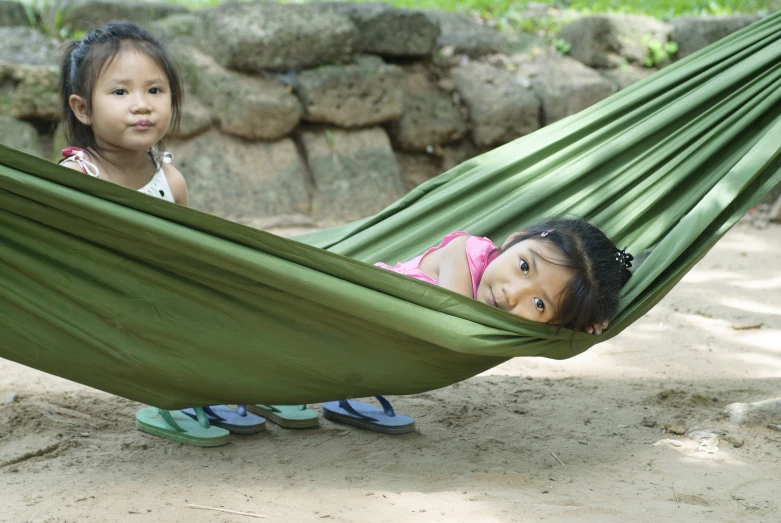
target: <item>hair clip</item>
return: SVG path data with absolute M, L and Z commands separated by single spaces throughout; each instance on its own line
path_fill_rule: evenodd
M 626 252 L 626 248 L 616 251 L 615 257 L 616 261 L 621 264 L 622 267 L 627 268 L 632 268 L 632 263 L 631 263 L 634 258 L 632 255 Z
M 539 235 L 544 238 L 545 237 L 551 232 L 552 232 L 556 229 L 555 228 L 551 228 L 551 229 L 544 231 Z

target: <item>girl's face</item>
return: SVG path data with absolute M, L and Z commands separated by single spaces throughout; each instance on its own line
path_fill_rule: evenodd
M 84 106 L 78 104 L 80 96 L 72 95 L 71 106 L 81 122 L 91 126 L 99 147 L 106 149 L 118 149 L 138 151 L 146 151 L 160 141 L 165 135 L 170 125 L 172 110 L 171 92 L 166 74 L 148 55 L 129 47 L 121 50 L 101 73 L 93 90 L 91 114 L 87 114 Z
M 529 320 L 546 323 L 556 316 L 559 299 L 567 282 L 574 275 L 571 270 L 546 261 L 545 259 L 558 263 L 563 260 L 560 253 L 546 241 L 531 238 L 517 243 L 490 262 L 483 274 L 477 290 L 476 299 L 493 306 L 498 307 Z M 504 244 L 511 242 L 512 235 Z

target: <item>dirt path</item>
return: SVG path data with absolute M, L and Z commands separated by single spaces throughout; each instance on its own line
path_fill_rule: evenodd
M 707 522 L 777 522 L 781 513 L 781 434 L 764 427 L 736 427 L 717 416 L 726 404 L 781 396 L 781 225 L 760 231 L 739 224 L 663 302 L 624 333 L 578 357 L 561 362 L 530 358 L 516 359 L 465 382 L 441 390 L 394 400 L 397 410 L 417 417 L 418 433 L 394 437 L 348 428 L 321 419 L 321 429 L 294 432 L 271 425 L 265 435 L 234 437 L 228 446 L 206 450 L 184 446 L 138 432 L 132 425 L 137 404 L 0 359 L 0 522 L 261 522 L 253 517 L 187 508 L 188 503 L 267 515 L 266 521 L 411 522 Z M 716 448 L 691 437 L 662 432 L 665 424 L 682 424 L 690 431 L 702 429 L 724 433 Z M 19 396 L 8 405 L 1 402 L 12 391 Z

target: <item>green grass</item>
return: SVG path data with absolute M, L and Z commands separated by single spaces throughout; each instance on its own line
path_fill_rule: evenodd
M 536 0 L 536 2 L 567 9 L 583 14 L 607 12 L 613 13 L 644 14 L 664 19 L 687 15 L 724 15 L 742 13 L 772 12 L 781 9 L 781 0 Z M 548 16 L 528 17 L 523 14 L 530 0 L 383 0 L 388 4 L 406 8 L 435 9 L 468 13 L 480 16 L 501 30 L 520 31 L 553 38 L 567 18 Z M 223 3 L 227 0 L 162 0 L 194 9 L 210 8 Z M 55 19 L 36 24 L 47 33 L 62 36 L 69 31 L 59 25 Z M 27 5 L 29 14 L 31 8 L 41 13 L 45 6 L 58 5 L 58 0 L 17 0 Z M 314 3 L 327 0 L 280 0 L 286 3 Z M 348 0 L 356 3 L 376 0 Z
M 533 0 L 537 3 L 549 4 L 554 7 L 567 8 L 586 13 L 609 12 L 646 14 L 660 18 L 688 15 L 725 14 L 767 12 L 781 9 L 781 0 Z M 498 18 L 511 13 L 524 10 L 530 0 L 385 0 L 384 3 L 401 7 L 445 10 L 449 11 L 477 13 L 488 18 Z M 227 0 L 161 0 L 195 9 L 213 7 Z M 56 0 L 16 0 L 30 5 L 43 4 L 57 4 Z M 287 3 L 300 3 L 332 0 L 281 0 Z M 376 0 L 346 0 L 355 2 L 378 1 Z
M 536 3 L 542 3 L 584 14 L 600 13 L 601 12 L 650 15 L 663 20 L 679 16 L 722 15 L 745 13 L 769 12 L 781 9 L 781 0 L 536 0 Z M 527 17 L 523 13 L 530 0 L 384 0 L 384 3 L 400 7 L 424 9 L 436 9 L 474 14 L 479 16 L 504 31 L 520 31 L 545 37 L 555 43 L 555 36 L 562 24 L 568 22 L 567 18 L 548 16 Z M 215 6 L 225 0 L 166 0 L 195 9 Z M 325 1 L 330 0 L 281 0 L 288 3 L 297 3 Z M 348 0 L 356 3 L 376 0 Z
M 598 0 L 587 1 L 576 0 L 572 2 L 572 8 L 582 12 L 610 12 L 647 14 L 659 18 L 670 18 L 685 15 L 724 15 L 742 13 L 754 14 L 761 11 L 767 12 L 781 9 L 781 0 L 734 0 L 730 1 L 718 0 L 636 0 L 632 1 Z
M 679 16 L 724 15 L 744 13 L 770 12 L 781 9 L 781 0 L 536 0 L 536 2 L 574 11 L 581 14 L 605 13 L 645 14 L 661 19 L 668 19 Z M 519 31 L 545 37 L 558 47 L 562 43 L 555 39 L 558 29 L 569 20 L 560 16 L 541 16 L 533 17 L 523 16 L 530 0 L 384 0 L 384 3 L 400 7 L 424 9 L 435 9 L 468 13 L 479 16 L 503 31 Z M 194 9 L 217 5 L 224 0 L 167 0 Z M 297 3 L 325 1 L 330 0 L 281 0 L 288 3 Z M 376 0 L 346 0 L 358 3 Z
M 556 7 L 567 8 L 586 13 L 609 12 L 646 14 L 660 18 L 666 18 L 685 15 L 722 15 L 726 14 L 766 12 L 781 9 L 781 0 L 547 0 L 536 0 L 536 3 L 546 3 Z M 385 0 L 385 3 L 401 7 L 433 9 L 477 13 L 488 18 L 497 18 L 505 16 L 509 13 L 522 11 L 530 1 L 526 0 Z M 221 4 L 224 0 L 167 0 L 170 2 L 197 9 Z M 285 0 L 289 3 L 302 3 L 302 0 Z M 371 1 L 369 0 L 349 0 L 355 2 Z M 315 2 L 319 0 L 309 0 Z

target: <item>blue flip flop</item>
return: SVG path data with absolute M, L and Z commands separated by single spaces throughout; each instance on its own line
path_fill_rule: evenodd
M 402 434 L 414 431 L 415 427 L 415 420 L 410 417 L 396 414 L 390 403 L 383 396 L 375 396 L 383 408 L 379 408 L 363 402 L 342 400 L 322 403 L 324 417 L 329 420 L 352 425 L 362 428 L 388 434 Z
M 248 413 L 244 405 L 238 405 L 238 410 L 234 410 L 224 405 L 203 406 L 203 410 L 206 414 L 211 425 L 223 428 L 233 433 L 240 434 L 253 434 L 265 430 L 265 425 L 266 419 L 260 416 L 254 414 Z M 197 419 L 197 414 L 194 408 L 182 409 L 182 413 L 194 419 Z

